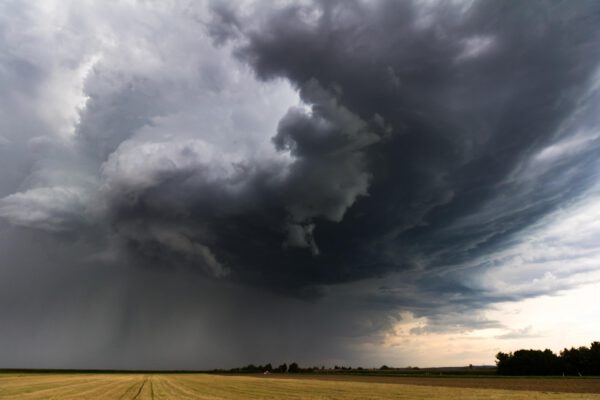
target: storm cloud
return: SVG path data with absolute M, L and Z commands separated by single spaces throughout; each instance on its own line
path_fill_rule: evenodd
M 552 294 L 590 282 L 577 275 L 596 271 L 584 244 L 597 238 L 595 228 L 567 244 L 561 235 L 573 233 L 571 210 L 592 210 L 598 191 L 600 140 L 599 125 L 600 5 L 595 1 L 551 2 L 324 1 L 298 2 L 226 2 L 155 4 L 24 4 L 9 1 L 0 6 L 0 80 L 4 94 L 0 100 L 0 227 L 3 282 L 15 281 L 0 312 L 4 328 L 0 330 L 1 356 L 19 366 L 76 366 L 172 368 L 203 368 L 291 358 L 309 362 L 377 360 L 361 350 L 380 343 L 407 312 L 429 324 L 411 328 L 411 335 L 504 327 L 480 313 L 490 305 Z M 59 297 L 49 302 L 55 323 L 43 318 L 42 302 L 62 290 L 77 301 L 71 304 Z M 69 351 L 71 340 L 60 340 L 62 331 L 68 337 L 95 336 L 94 345 L 84 341 Z M 50 342 L 59 344 L 36 364 L 34 351 Z M 49 330 L 51 337 L 19 339 L 21 331 Z M 144 351 L 165 341 L 181 342 L 144 358 Z M 7 344 L 33 342 L 31 353 Z M 575 266 L 557 265 L 569 254 Z M 89 333 L 85 321 L 99 328 Z M 531 328 L 511 330 L 531 335 Z

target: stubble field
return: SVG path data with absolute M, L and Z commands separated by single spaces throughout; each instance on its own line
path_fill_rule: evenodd
M 112 373 L 108 374 L 28 373 L 16 374 L 0 374 L 0 399 L 182 399 L 342 399 L 425 399 L 429 400 L 512 399 L 549 399 L 600 399 L 600 395 L 597 391 L 597 380 L 579 380 L 579 385 L 569 389 L 570 380 L 562 380 L 566 386 L 555 386 L 562 392 L 548 391 L 552 386 L 536 385 L 536 380 L 529 380 L 529 390 L 508 390 L 496 388 L 485 388 L 484 381 L 479 381 L 479 387 L 452 387 L 443 380 L 415 381 L 398 379 L 387 382 L 375 377 L 336 377 L 332 379 L 314 379 L 300 376 L 287 379 L 269 377 L 227 376 L 200 374 L 126 374 Z M 508 389 L 513 381 L 524 382 L 518 378 L 501 381 Z M 564 390 L 576 391 L 588 393 L 569 393 Z M 461 382 L 458 378 L 450 381 Z M 468 379 L 461 381 L 468 384 Z

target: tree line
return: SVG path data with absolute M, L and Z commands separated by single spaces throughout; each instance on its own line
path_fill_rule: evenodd
M 581 346 L 581 347 L 562 350 L 558 355 L 548 349 L 544 350 L 519 350 L 514 352 L 508 353 L 499 352 L 496 356 L 497 373 L 503 375 L 564 375 L 579 376 L 600 375 L 600 342 L 596 341 L 591 343 L 590 347 Z
M 242 367 L 238 367 L 227 370 L 214 370 L 211 372 L 249 373 L 305 373 L 320 372 L 329 370 L 340 371 L 365 371 L 365 369 L 361 367 L 341 366 L 336 365 L 331 369 L 321 366 L 305 367 L 307 368 L 300 367 L 298 363 L 294 362 L 288 365 L 284 363 L 274 368 L 270 362 L 264 365 L 257 364 L 259 365 L 252 364 Z M 384 366 L 380 369 L 392 369 L 391 367 Z
M 271 363 L 263 365 L 258 365 L 250 364 L 243 367 L 233 368 L 227 371 L 233 373 L 262 373 L 266 372 L 271 373 L 298 373 L 304 371 L 296 362 L 292 362 L 289 366 L 285 363 L 282 364 L 274 368 Z

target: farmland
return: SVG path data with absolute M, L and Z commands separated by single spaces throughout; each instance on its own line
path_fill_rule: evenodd
M 297 376 L 282 378 L 251 376 L 229 376 L 201 374 L 150 373 L 146 374 L 116 373 L 0 373 L 0 399 L 222 399 L 407 399 L 437 399 L 441 400 L 470 399 L 541 399 L 600 399 L 600 381 L 596 379 L 566 379 L 504 378 L 500 379 L 484 378 L 399 378 L 338 376 L 315 379 L 309 376 Z

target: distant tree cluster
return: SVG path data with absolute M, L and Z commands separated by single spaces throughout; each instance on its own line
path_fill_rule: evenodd
M 282 364 L 277 367 L 273 367 L 271 363 L 263 365 L 250 364 L 246 366 L 233 368 L 228 370 L 216 369 L 211 371 L 221 373 L 225 372 L 234 373 L 319 373 L 371 373 L 378 371 L 403 372 L 419 371 L 420 367 L 413 367 L 409 366 L 404 368 L 399 368 L 383 365 L 379 368 L 368 368 L 339 365 L 335 365 L 332 367 L 325 367 L 325 365 L 309 367 L 300 367 L 298 363 L 294 362 L 288 365 L 286 363 Z
M 270 363 L 263 365 L 258 365 L 250 364 L 246 366 L 242 367 L 234 368 L 230 369 L 229 372 L 234 373 L 261 373 L 266 371 L 271 372 L 275 371 Z M 283 365 L 275 369 L 284 368 L 286 369 L 281 372 L 287 372 L 287 365 L 283 364 Z
M 323 369 L 325 368 L 323 367 L 301 368 L 295 361 L 288 365 L 284 363 L 275 368 L 270 363 L 263 365 L 258 365 L 250 364 L 244 367 L 234 368 L 228 370 L 228 372 L 235 373 L 266 373 L 264 372 L 273 373 L 289 373 L 312 372 L 316 370 Z M 220 372 L 219 370 L 215 370 L 215 372 Z
M 512 353 L 498 353 L 496 356 L 497 373 L 504 375 L 585 375 L 600 375 L 600 342 L 594 341 L 589 348 L 584 346 L 577 348 L 565 349 L 561 351 L 559 355 L 554 354 L 551 350 L 519 350 Z

